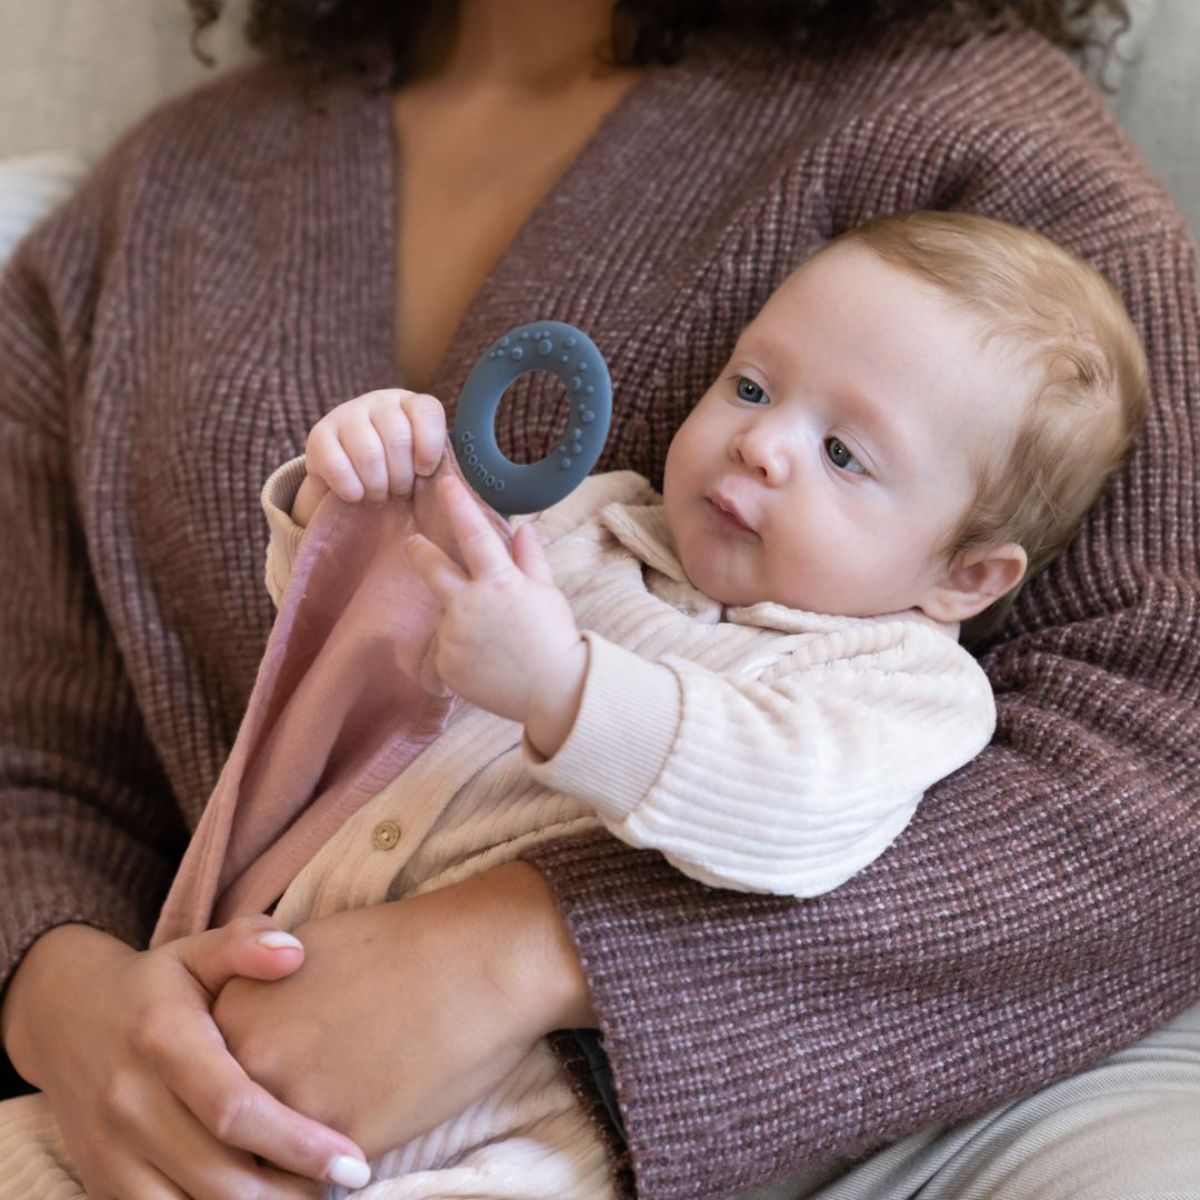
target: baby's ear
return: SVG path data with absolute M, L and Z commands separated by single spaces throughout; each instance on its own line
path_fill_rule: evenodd
M 961 623 L 981 612 L 1020 583 L 1027 569 L 1026 551 L 1017 543 L 1005 543 L 976 551 L 949 568 L 918 607 L 929 616 L 942 623 Z

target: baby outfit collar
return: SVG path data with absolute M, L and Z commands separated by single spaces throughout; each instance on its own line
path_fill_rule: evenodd
M 636 505 L 613 502 L 604 506 L 600 514 L 600 522 L 616 539 L 640 561 L 677 583 L 690 585 L 672 544 L 665 519 L 665 510 L 662 504 Z
M 790 633 L 826 633 L 841 629 L 856 621 L 873 622 L 880 618 L 856 618 L 803 611 L 772 602 L 762 602 L 747 606 L 726 607 L 694 587 L 686 577 L 669 535 L 663 504 L 637 505 L 613 502 L 602 507 L 599 516 L 600 524 L 642 563 L 656 573 L 647 577 L 647 588 L 655 596 L 696 620 L 710 625 L 722 621 Z

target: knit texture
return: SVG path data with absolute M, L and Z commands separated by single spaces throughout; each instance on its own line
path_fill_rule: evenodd
M 1151 358 L 1153 407 L 1137 453 L 1066 554 L 1030 585 L 984 662 L 998 697 L 997 738 L 985 754 L 931 791 L 905 833 L 876 864 L 830 895 L 806 902 L 710 890 L 599 831 L 529 852 L 553 883 L 585 965 L 622 1104 L 641 1196 L 727 1198 L 751 1183 L 809 1163 L 854 1156 L 912 1130 L 973 1113 L 1096 1059 L 1160 1023 L 1200 992 L 1200 802 L 1198 798 L 1200 326 L 1194 252 L 1181 221 L 1095 95 L 1061 56 L 1031 35 L 1004 35 L 935 50 L 910 37 L 893 57 L 871 50 L 826 65 L 721 38 L 702 44 L 679 66 L 649 69 L 532 214 L 467 311 L 430 389 L 451 407 L 476 356 L 505 327 L 545 316 L 585 327 L 610 362 L 618 412 L 601 468 L 635 468 L 658 485 L 669 435 L 724 362 L 738 332 L 805 250 L 883 210 L 953 206 L 1035 226 L 1100 267 L 1124 294 Z M 260 575 L 266 532 L 255 503 L 262 478 L 298 450 L 315 419 L 342 399 L 398 380 L 392 359 L 394 196 L 389 98 L 338 82 L 313 107 L 279 67 L 245 70 L 161 110 L 132 133 L 16 252 L 0 288 L 0 652 L 0 866 L 4 979 L 44 929 L 78 919 L 141 943 L 233 740 L 272 618 Z M 566 418 L 553 385 L 527 376 L 500 407 L 500 445 L 515 459 L 547 453 Z

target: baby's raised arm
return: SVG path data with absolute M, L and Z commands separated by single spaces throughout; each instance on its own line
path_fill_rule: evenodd
M 338 405 L 315 424 L 306 441 L 306 476 L 296 494 L 291 519 L 304 528 L 322 497 L 331 490 L 345 502 L 382 501 L 389 497 L 410 495 L 415 477 L 431 475 L 440 462 L 445 446 L 446 424 L 444 407 L 436 397 L 400 389 L 386 389 L 369 392 Z

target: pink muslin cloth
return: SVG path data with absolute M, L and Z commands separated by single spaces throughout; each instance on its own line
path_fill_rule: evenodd
M 235 743 L 173 881 L 151 940 L 152 946 L 224 923 L 236 915 L 266 911 L 336 829 L 390 780 L 399 775 L 442 730 L 455 697 L 428 693 L 418 681 L 436 629 L 437 602 L 407 560 L 406 535 L 418 530 L 461 563 L 447 519 L 435 495 L 435 481 L 448 471 L 461 475 L 450 445 L 433 477 L 416 479 L 412 498 L 392 498 L 380 505 L 343 503 L 330 493 L 321 501 L 302 539 Z M 508 542 L 511 531 L 505 520 L 484 506 L 493 525 Z

